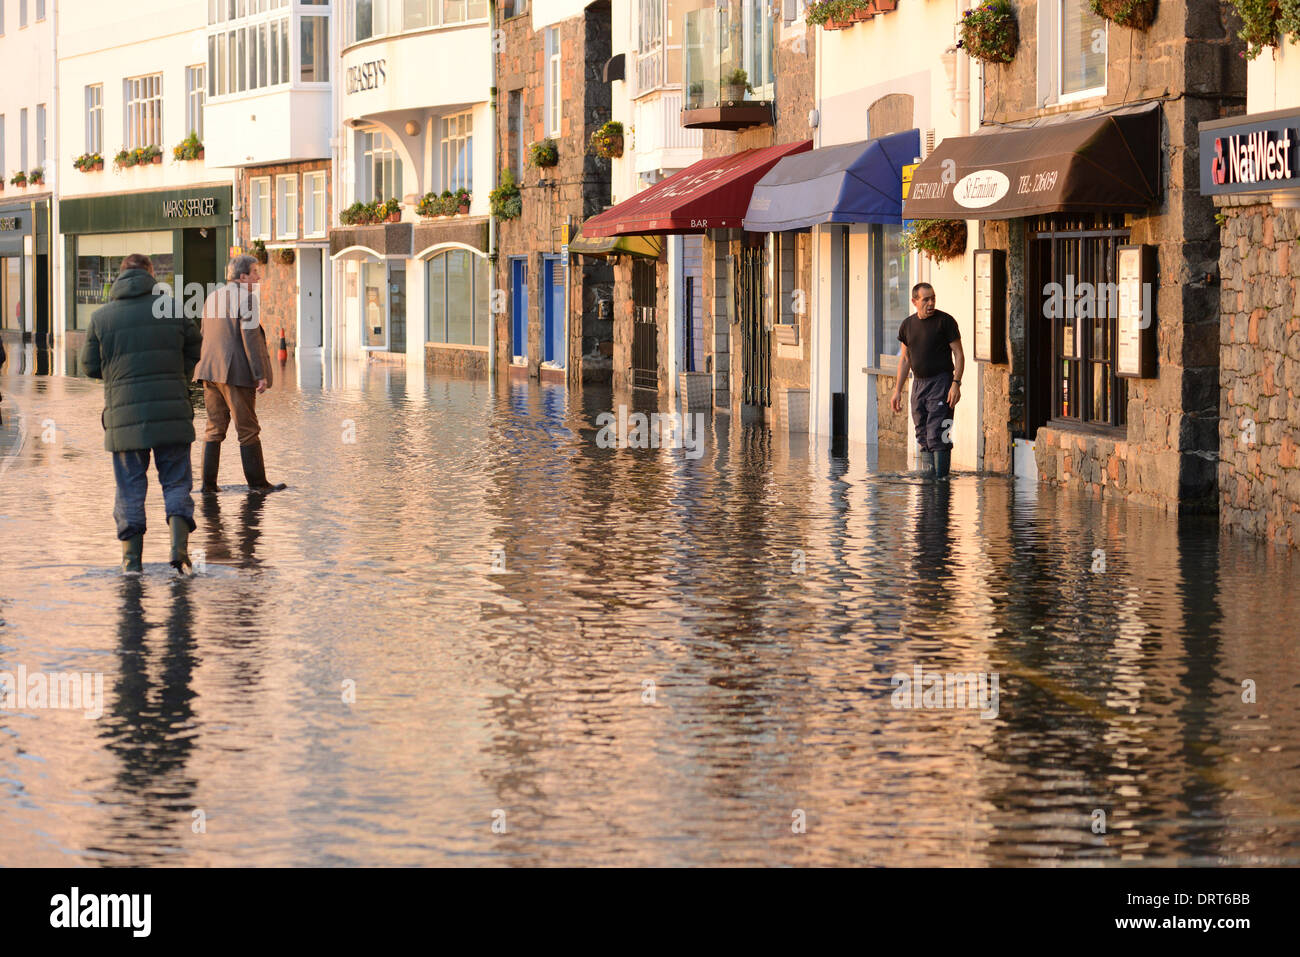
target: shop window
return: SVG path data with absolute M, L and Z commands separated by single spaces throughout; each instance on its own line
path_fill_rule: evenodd
M 431 257 L 426 264 L 427 288 L 427 337 L 429 342 L 450 344 L 487 346 L 488 342 L 488 266 L 486 257 L 463 249 L 452 249 Z
M 156 281 L 170 285 L 174 283 L 173 233 L 168 231 L 99 235 L 83 235 L 75 237 L 76 257 L 73 321 L 75 329 L 88 329 L 92 313 L 109 301 L 108 295 L 126 256 L 133 253 L 142 253 L 151 257 Z
M 872 226 L 870 240 L 873 250 L 872 260 L 873 268 L 872 286 L 874 290 L 873 327 L 874 341 L 877 345 L 875 367 L 886 368 L 886 361 L 897 356 L 902 348 L 897 338 L 900 325 L 913 310 L 910 299 L 911 275 L 911 256 L 901 242 L 903 226 L 886 224 Z
M 296 175 L 281 175 L 276 177 L 276 238 L 285 239 L 296 238 L 298 230 L 297 179 Z
M 461 187 L 472 192 L 472 112 L 465 112 L 442 118 L 442 179 L 443 189 L 455 191 Z
M 0 328 L 21 329 L 23 324 L 22 320 L 23 258 L 16 256 L 0 257 Z
M 90 153 L 103 153 L 103 84 L 94 84 L 84 87 L 85 111 L 85 152 Z
M 544 34 L 545 56 L 545 101 L 544 108 L 546 135 L 551 138 L 560 135 L 562 109 L 561 104 L 561 81 L 560 32 L 558 27 L 548 27 Z
M 303 173 L 303 236 L 320 236 L 326 233 L 328 223 L 326 171 Z
M 1106 90 L 1108 29 L 1106 20 L 1093 12 L 1089 0 L 1051 0 L 1038 4 L 1038 36 L 1049 39 L 1038 46 L 1038 98 L 1041 105 L 1105 95 Z
M 249 209 L 250 239 L 271 239 L 271 212 L 270 177 L 254 177 L 249 180 Z
M 162 73 L 124 79 L 124 143 L 127 150 L 162 144 Z
M 1026 341 L 1028 375 L 1027 400 L 1031 428 L 1041 424 L 1044 418 L 1095 428 L 1116 429 L 1127 424 L 1127 380 L 1116 376 L 1117 321 L 1116 316 L 1118 247 L 1128 242 L 1130 232 L 1123 227 L 1122 218 L 1083 218 L 1045 217 L 1030 224 L 1027 277 L 1034 306 Z

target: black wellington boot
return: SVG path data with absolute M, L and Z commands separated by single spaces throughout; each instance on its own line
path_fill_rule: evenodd
M 934 470 L 934 454 L 928 450 L 922 449 L 918 451 L 918 462 L 920 473 L 922 477 L 932 477 Z
M 192 563 L 188 553 L 188 539 L 190 531 L 189 525 L 183 517 L 178 515 L 174 515 L 167 518 L 171 536 L 170 564 L 181 574 L 186 574 L 187 570 L 192 573 Z
M 951 454 L 951 448 L 945 448 L 934 452 L 935 478 L 945 479 L 949 477 Z
M 265 474 L 262 445 L 259 439 L 247 445 L 241 445 L 240 449 L 243 468 L 250 491 L 261 492 L 270 492 L 285 489 L 286 485 L 282 483 L 276 484 L 269 483 Z
M 205 495 L 216 494 L 219 490 L 217 482 L 220 458 L 221 442 L 209 441 L 204 443 L 202 466 L 202 482 L 200 492 Z

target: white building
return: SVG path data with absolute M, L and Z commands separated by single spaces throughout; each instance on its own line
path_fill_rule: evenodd
M 0 330 L 14 337 L 47 334 L 52 331 L 51 310 L 55 287 L 55 269 L 50 256 L 51 200 L 59 172 L 53 158 L 58 136 L 53 126 L 55 41 L 52 0 L 0 0 L 0 62 L 5 63 L 6 79 L 0 86 Z M 33 171 L 43 172 L 43 182 L 29 182 Z
M 342 211 L 357 204 L 395 200 L 401 209 L 381 223 L 333 223 L 329 236 L 335 307 L 327 337 L 336 355 L 404 358 L 416 366 L 476 372 L 489 368 L 488 300 L 490 288 L 488 195 L 493 186 L 493 52 L 487 0 L 340 0 L 341 50 L 337 68 L 336 209 Z M 466 211 L 420 216 L 416 206 L 428 195 L 456 194 L 461 188 L 470 195 Z
M 74 335 L 87 327 L 91 314 L 102 304 L 126 254 L 148 253 L 160 281 L 206 284 L 222 277 L 231 242 L 232 178 L 229 170 L 209 168 L 203 151 L 207 69 L 206 5 L 188 0 L 161 0 L 130 8 L 87 0 L 66 0 L 58 5 L 57 138 L 50 163 L 59 170 L 54 181 L 59 197 L 57 228 L 62 253 L 56 310 L 58 328 Z

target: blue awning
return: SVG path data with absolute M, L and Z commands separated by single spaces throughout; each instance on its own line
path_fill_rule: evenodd
M 902 221 L 902 167 L 916 163 L 920 156 L 920 130 L 914 129 L 881 138 L 822 148 L 784 157 L 756 183 L 743 224 L 744 229 L 756 232 L 776 232 L 804 228 L 821 223 L 871 223 L 900 225 Z

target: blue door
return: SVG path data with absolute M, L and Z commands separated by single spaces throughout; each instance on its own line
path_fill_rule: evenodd
M 524 257 L 511 258 L 511 307 L 512 313 L 511 332 L 511 355 L 522 359 L 527 356 L 527 326 L 528 306 L 527 261 Z
M 564 304 L 565 296 L 563 262 L 557 257 L 547 256 L 544 260 L 544 292 L 543 343 L 544 361 L 564 366 L 565 362 L 564 335 Z

